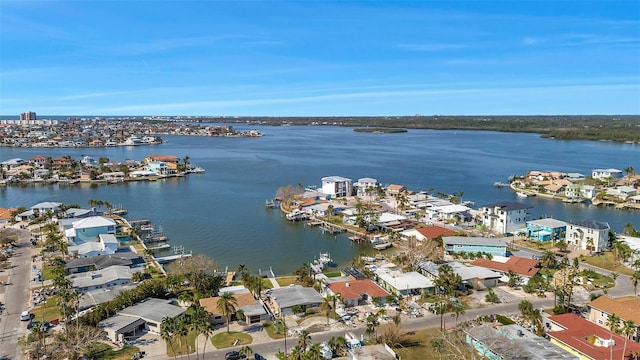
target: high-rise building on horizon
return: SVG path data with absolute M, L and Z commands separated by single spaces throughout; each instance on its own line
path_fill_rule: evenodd
M 36 113 L 31 111 L 27 112 L 21 113 L 20 118 L 20 120 L 36 120 Z

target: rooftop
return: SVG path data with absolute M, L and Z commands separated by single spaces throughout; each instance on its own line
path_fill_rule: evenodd
M 368 279 L 364 279 L 362 280 L 353 280 L 329 283 L 328 286 L 331 291 L 335 294 L 340 294 L 343 299 L 348 300 L 361 298 L 363 294 L 366 294 L 372 298 L 378 297 L 385 298 L 390 294 L 372 281 Z
M 256 305 L 257 301 L 252 294 L 248 293 L 236 293 L 232 295 L 236 301 L 235 305 L 236 309 Z M 216 315 L 223 315 L 217 307 L 220 297 L 217 297 L 204 298 L 199 300 L 201 306 L 205 308 L 209 313 Z
M 589 306 L 609 314 L 615 314 L 623 320 L 631 320 L 640 325 L 640 297 L 617 298 L 613 298 L 603 295 L 589 303 Z
M 494 258 L 494 260 L 490 260 L 482 258 L 478 258 L 471 263 L 473 265 L 491 269 L 505 273 L 510 270 L 518 274 L 529 277 L 535 275 L 539 270 L 536 266 L 539 262 L 536 260 L 516 256 L 512 256 L 503 262 L 498 258 Z
M 73 223 L 73 228 L 76 229 L 91 228 L 109 226 L 116 226 L 116 222 L 113 219 L 100 216 L 93 216 L 78 220 Z
M 542 218 L 544 219 L 540 219 L 527 221 L 527 224 L 531 224 L 540 226 L 544 227 L 555 228 L 566 227 L 567 223 L 563 221 L 551 218 Z
M 509 212 L 510 211 L 520 210 L 533 208 L 533 206 L 519 203 L 503 202 L 500 202 L 496 203 L 488 204 L 481 207 L 486 208 L 500 208 L 501 210 Z
M 435 238 L 439 236 L 450 236 L 454 235 L 454 231 L 443 227 L 437 226 L 427 226 L 429 227 L 417 228 L 416 230 L 427 239 L 431 239 Z
M 405 273 L 397 270 L 391 270 L 384 268 L 379 268 L 376 272 L 379 278 L 391 286 L 400 291 L 404 290 L 421 289 L 425 289 L 434 287 L 434 283 L 428 278 L 417 272 L 409 272 Z
M 321 296 L 315 289 L 296 285 L 292 286 L 277 288 L 272 290 L 271 297 L 281 309 L 291 307 L 296 305 L 315 304 L 323 303 L 323 299 Z
M 120 314 L 135 317 L 140 317 L 147 321 L 151 321 L 160 324 L 165 317 L 174 318 L 186 312 L 183 308 L 171 304 L 172 300 L 168 300 L 153 298 L 148 298 L 137 304 L 126 308 L 118 313 Z
M 443 245 L 453 245 L 457 244 L 462 245 L 490 246 L 501 247 L 506 247 L 507 245 L 506 241 L 501 238 L 475 237 L 468 237 L 460 236 L 462 237 L 454 236 L 443 237 Z
M 582 220 L 570 221 L 569 224 L 586 228 L 600 230 L 608 229 L 610 228 L 608 223 L 590 219 L 588 220 Z

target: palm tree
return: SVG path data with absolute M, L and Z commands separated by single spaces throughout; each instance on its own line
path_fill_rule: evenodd
M 634 290 L 634 296 L 637 296 L 637 291 L 638 285 L 640 282 L 640 271 L 636 271 L 632 274 L 631 278 L 631 282 Z
M 305 356 L 304 358 L 310 360 L 319 360 L 323 359 L 320 348 L 320 343 L 316 343 L 312 345 L 311 345 L 307 352 L 306 351 Z
M 619 317 L 612 313 L 607 316 L 606 325 L 609 328 L 610 332 L 610 340 L 612 340 L 612 336 L 614 332 L 618 333 L 620 319 Z M 613 346 L 610 346 L 610 359 L 614 358 L 613 357 Z
M 291 350 L 291 355 L 293 360 L 302 360 L 304 355 L 304 353 L 300 345 L 295 345 Z M 290 358 L 286 356 L 286 354 L 285 353 L 285 359 L 289 359 Z
M 311 343 L 311 337 L 309 331 L 305 329 L 301 331 L 298 340 L 298 344 L 302 350 L 303 355 L 306 352 L 307 348 Z
M 238 352 L 246 357 L 248 357 L 253 354 L 253 351 L 251 347 L 244 345 Z
M 160 335 L 163 340 L 169 345 L 173 354 L 174 358 L 176 358 L 177 354 L 174 348 L 174 343 L 173 339 L 175 335 L 176 322 L 175 318 L 169 317 L 164 317 L 161 322 Z
M 628 339 L 632 337 L 636 334 L 637 330 L 637 325 L 632 320 L 628 320 L 623 322 L 622 327 L 622 332 L 625 336 L 625 342 L 621 360 L 625 360 L 627 343 Z
M 455 317 L 455 324 L 457 328 L 457 321 L 460 315 L 464 315 L 465 313 L 464 306 L 462 303 L 458 302 L 454 304 L 453 305 L 451 309 L 453 311 L 451 315 L 453 317 Z
M 237 301 L 233 294 L 229 292 L 224 292 L 219 298 L 217 304 L 217 310 L 221 312 L 225 316 L 227 320 L 227 333 L 230 333 L 229 326 L 231 315 L 236 311 Z

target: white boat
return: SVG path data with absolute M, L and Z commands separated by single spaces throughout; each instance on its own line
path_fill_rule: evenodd
M 115 147 L 119 145 L 115 142 L 111 140 L 108 140 L 105 144 L 106 147 Z
M 143 144 L 142 140 L 138 137 L 134 135 L 130 135 L 123 143 L 123 145 L 128 146 L 136 146 L 141 145 Z
M 333 260 L 331 258 L 329 253 L 327 252 L 325 253 L 320 253 L 319 262 L 324 265 L 333 264 Z
M 516 194 L 518 197 L 522 197 L 525 198 L 529 196 L 527 193 L 523 192 L 516 192 Z
M 286 218 L 291 221 L 299 221 L 308 219 L 310 217 L 309 214 L 303 211 L 297 209 L 286 215 Z
M 273 199 L 267 199 L 265 202 L 266 209 L 267 208 L 277 208 L 277 204 L 275 200 Z

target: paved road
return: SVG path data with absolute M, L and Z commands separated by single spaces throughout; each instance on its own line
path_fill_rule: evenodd
M 21 359 L 22 355 L 21 350 L 17 347 L 18 338 L 26 334 L 27 331 L 25 323 L 19 320 L 20 313 L 28 308 L 28 303 L 31 269 L 31 259 L 30 232 L 26 230 L 20 230 L 20 237 L 11 260 L 12 268 L 7 270 L 7 281 L 6 285 L 0 285 L 0 298 L 4 298 L 5 309 L 0 317 L 0 359 L 9 359 L 13 360 Z

